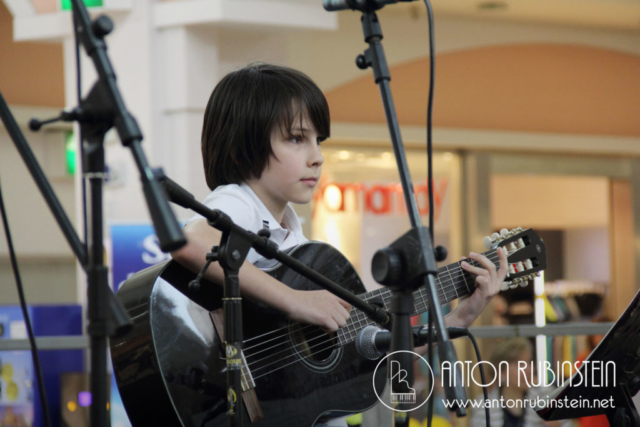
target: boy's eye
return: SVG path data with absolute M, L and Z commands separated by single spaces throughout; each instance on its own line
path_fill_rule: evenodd
M 292 135 L 290 138 L 291 142 L 296 143 L 296 144 L 304 142 L 304 137 L 301 135 Z

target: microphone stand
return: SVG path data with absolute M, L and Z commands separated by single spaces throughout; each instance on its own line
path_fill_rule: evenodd
M 356 64 L 362 70 L 372 67 L 375 81 L 379 86 L 399 172 L 412 229 L 406 233 L 389 246 L 378 251 L 372 261 L 373 276 L 378 282 L 392 289 L 391 311 L 392 315 L 392 352 L 399 352 L 389 356 L 392 361 L 398 361 L 407 373 L 412 384 L 414 378 L 412 354 L 403 351 L 411 351 L 413 347 L 410 319 L 413 309 L 413 291 L 421 286 L 425 286 L 428 292 L 430 312 L 435 322 L 435 331 L 440 343 L 438 347 L 440 361 L 449 361 L 458 370 L 457 357 L 445 325 L 435 284 L 437 265 L 428 227 L 422 226 L 405 154 L 389 83 L 391 77 L 381 41 L 383 37 L 380 23 L 375 11 L 394 1 L 367 0 L 355 1 L 347 0 L 347 7 L 362 12 L 361 22 L 365 41 L 370 46 L 363 54 L 357 55 Z M 466 394 L 461 384 L 451 383 L 451 378 L 444 378 L 446 398 L 450 401 L 466 401 Z M 458 417 L 466 416 L 466 408 L 457 406 L 455 410 Z
M 123 144 L 131 149 L 143 183 L 143 190 L 162 250 L 166 252 L 178 249 L 186 244 L 186 239 L 166 199 L 158 180 L 158 173 L 150 168 L 141 147 L 142 135 L 133 116 L 128 112 L 117 86 L 115 73 L 109 60 L 103 38 L 113 30 L 113 23 L 107 16 L 100 16 L 92 23 L 82 0 L 72 0 L 74 20 L 80 40 L 94 63 L 99 77 L 88 96 L 73 111 L 61 113 L 59 120 L 78 121 L 86 138 L 83 177 L 89 179 L 91 191 L 91 229 L 90 246 L 87 253 L 59 202 L 1 95 L 0 100 L 0 115 L 25 163 L 53 213 L 71 247 L 86 273 L 88 281 L 88 332 L 91 344 L 91 395 L 90 425 L 94 427 L 107 427 L 109 423 L 107 405 L 107 336 L 123 332 L 132 327 L 131 321 L 108 285 L 108 267 L 104 265 L 103 244 L 103 181 L 106 177 L 103 138 L 111 127 L 115 126 Z M 44 121 L 32 120 L 30 127 L 35 130 L 42 125 L 58 119 Z
M 104 15 L 91 22 L 87 9 L 82 0 L 72 0 L 74 22 L 79 39 L 93 62 L 99 77 L 89 94 L 74 111 L 86 139 L 84 176 L 89 179 L 91 191 L 91 246 L 86 270 L 88 277 L 88 299 L 89 333 L 91 337 L 91 384 L 92 400 L 90 416 L 90 424 L 95 427 L 106 427 L 108 423 L 106 385 L 107 359 L 107 338 L 110 332 L 107 326 L 106 296 L 108 291 L 108 268 L 103 265 L 103 235 L 102 184 L 106 177 L 104 153 L 104 136 L 109 129 L 115 126 L 123 145 L 131 149 L 143 183 L 143 190 L 162 250 L 168 252 L 186 245 L 186 239 L 162 191 L 156 175 L 148 164 L 141 146 L 142 134 L 135 119 L 127 110 L 117 85 L 115 73 L 108 57 L 104 37 L 113 30 L 113 22 Z

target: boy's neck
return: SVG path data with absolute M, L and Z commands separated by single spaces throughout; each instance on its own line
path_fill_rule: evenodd
M 255 182 L 251 180 L 246 181 L 247 184 L 262 202 L 278 223 L 278 224 L 282 224 L 287 204 L 286 202 L 280 203 L 268 195 L 261 186 L 255 184 Z

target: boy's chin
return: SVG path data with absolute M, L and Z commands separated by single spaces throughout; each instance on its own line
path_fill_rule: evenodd
M 310 203 L 313 197 L 313 191 L 309 191 L 308 194 L 296 194 L 295 196 L 291 197 L 289 201 L 292 203 L 297 204 L 306 204 Z
M 293 199 L 292 200 L 291 198 L 290 203 L 297 204 L 307 204 L 311 202 L 312 198 L 313 197 L 298 197 Z

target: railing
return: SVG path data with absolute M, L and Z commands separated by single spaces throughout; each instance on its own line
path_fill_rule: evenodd
M 613 327 L 614 323 L 601 323 L 577 322 L 552 325 L 541 327 L 533 325 L 487 326 L 471 327 L 470 330 L 476 338 L 502 338 L 525 337 L 534 337 L 538 335 L 554 336 L 563 335 L 594 335 L 605 334 Z M 39 350 L 58 350 L 89 349 L 89 336 L 51 336 L 35 338 Z M 30 346 L 28 339 L 0 339 L 0 351 L 29 350 Z

